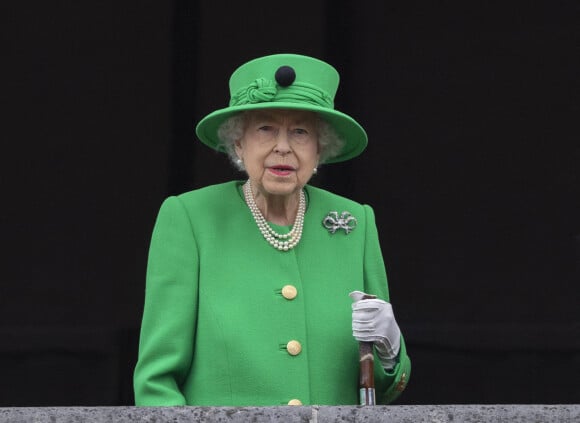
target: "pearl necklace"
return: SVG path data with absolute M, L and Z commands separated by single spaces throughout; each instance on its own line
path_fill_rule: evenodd
M 261 212 L 256 203 L 252 192 L 250 180 L 248 180 L 243 186 L 244 197 L 247 204 L 261 233 L 268 243 L 278 250 L 283 251 L 289 251 L 297 245 L 301 238 L 303 228 L 304 216 L 306 207 L 306 203 L 304 191 L 300 189 L 299 204 L 298 210 L 294 224 L 290 232 L 286 234 L 280 234 L 273 230 L 268 223 Z

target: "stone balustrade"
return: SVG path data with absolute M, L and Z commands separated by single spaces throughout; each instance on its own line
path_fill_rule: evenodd
M 186 422 L 217 423 L 276 422 L 293 423 L 360 422 L 371 423 L 375 422 L 428 423 L 493 422 L 526 423 L 531 422 L 580 423 L 580 403 L 567 405 L 403 405 L 364 407 L 350 406 L 332 406 L 230 407 L 37 407 L 0 408 L 0 423 L 7 423 L 77 423 L 81 422 L 94 423 L 108 422 L 121 423 L 155 423 L 168 422 L 177 423 Z

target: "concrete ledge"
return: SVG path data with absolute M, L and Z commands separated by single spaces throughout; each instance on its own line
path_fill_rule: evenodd
M 177 423 L 194 422 L 211 423 L 282 422 L 287 423 L 366 422 L 444 423 L 473 422 L 543 422 L 565 423 L 580 422 L 580 403 L 569 405 L 435 405 L 358 407 L 354 406 L 254 407 L 90 407 L 30 407 L 0 408 L 0 422 L 5 423 L 46 423 L 113 422 L 117 423 L 142 422 L 154 423 L 167 422 Z

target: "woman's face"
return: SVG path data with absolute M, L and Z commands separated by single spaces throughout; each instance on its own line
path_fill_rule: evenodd
M 318 118 L 313 112 L 273 109 L 247 112 L 245 128 L 242 138 L 236 142 L 236 152 L 243 163 L 253 186 L 257 187 L 263 195 L 289 196 L 299 191 L 310 179 L 319 161 L 318 128 Z

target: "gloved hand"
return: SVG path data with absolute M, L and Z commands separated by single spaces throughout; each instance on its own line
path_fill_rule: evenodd
M 370 299 L 362 299 L 366 294 L 360 291 L 353 291 L 348 295 L 355 301 L 352 305 L 352 328 L 354 338 L 359 341 L 370 342 L 374 343 L 379 358 L 384 368 L 388 370 L 393 368 L 396 362 L 396 358 L 400 349 L 400 339 L 401 333 L 394 316 L 391 304 L 382 300 L 376 298 Z

